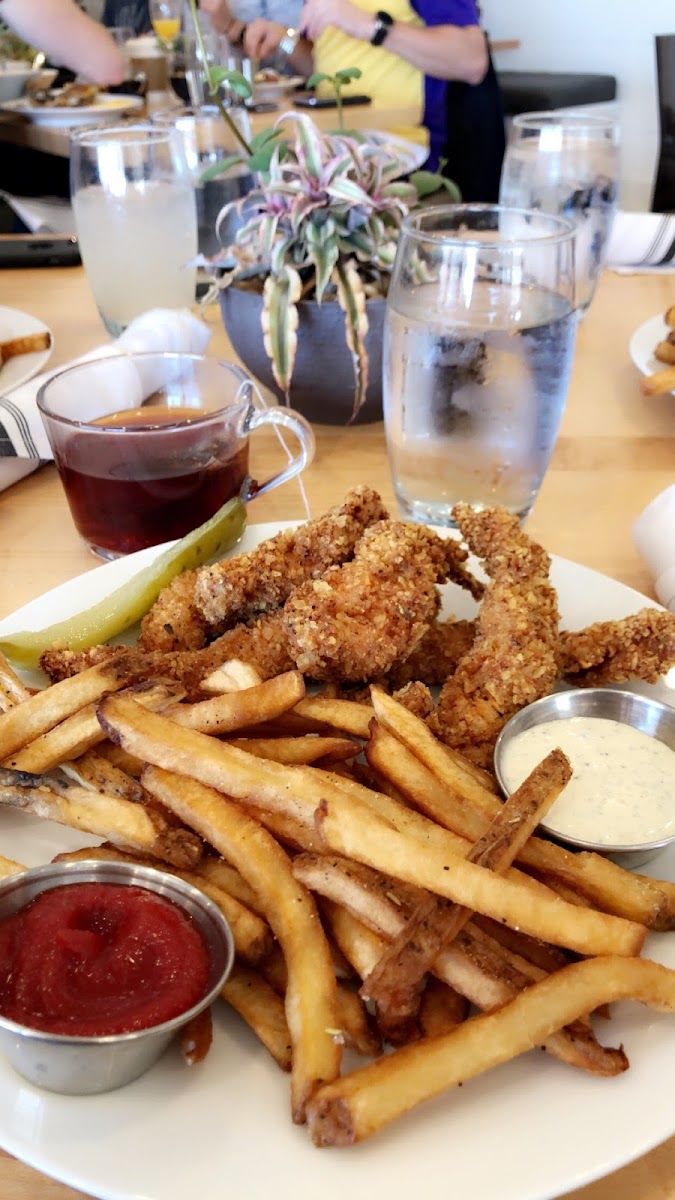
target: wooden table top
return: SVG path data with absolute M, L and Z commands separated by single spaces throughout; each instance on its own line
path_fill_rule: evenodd
M 527 529 L 552 552 L 590 566 L 652 597 L 652 581 L 631 542 L 630 526 L 645 504 L 675 479 L 675 405 L 671 396 L 647 400 L 640 396 L 637 373 L 628 356 L 628 340 L 636 327 L 675 301 L 675 276 L 621 276 L 605 274 L 588 317 L 580 329 L 568 403 L 557 448 Z M 75 534 L 55 470 L 52 466 L 43 468 L 0 495 L 0 618 L 58 583 L 99 565 Z M 49 324 L 55 335 L 54 367 L 106 339 L 81 268 L 5 271 L 0 278 L 0 301 L 33 314 Z M 386 501 L 394 506 L 381 423 L 355 429 L 317 427 L 317 457 L 306 473 L 306 489 L 313 515 L 341 499 L 348 488 L 365 480 L 380 489 Z M 675 1138 L 634 1164 L 572 1195 L 574 1200 L 675 1200 Z M 75 1200 L 77 1192 L 46 1178 L 0 1151 L 0 1198 L 10 1200 Z M 293 482 L 257 500 L 250 513 L 251 522 L 303 517 L 304 511 L 297 485 Z M 274 449 L 263 442 L 251 452 L 257 473 L 271 473 Z M 211 351 L 225 357 L 233 357 L 215 313 Z

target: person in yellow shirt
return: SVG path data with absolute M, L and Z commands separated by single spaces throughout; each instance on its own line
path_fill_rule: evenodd
M 277 52 L 287 58 L 299 74 L 309 75 L 314 71 L 329 73 L 356 65 L 363 72 L 358 86 L 372 98 L 374 106 L 399 107 L 424 104 L 423 124 L 429 135 L 428 169 L 436 170 L 440 167 L 457 182 L 465 200 L 496 201 L 505 142 L 504 123 L 499 88 L 475 0 L 392 0 L 387 11 L 377 9 L 377 0 L 305 0 L 297 30 L 259 19 L 248 26 L 243 39 L 246 52 L 252 58 L 269 58 Z

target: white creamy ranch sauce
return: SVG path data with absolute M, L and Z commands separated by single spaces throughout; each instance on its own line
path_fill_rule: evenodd
M 569 758 L 573 771 L 572 778 L 546 815 L 544 823 L 551 830 L 587 841 L 605 845 L 631 845 L 660 840 L 675 833 L 675 752 L 664 743 L 628 725 L 607 718 L 572 717 L 533 726 L 516 736 L 504 749 L 501 768 L 504 781 L 509 791 L 515 790 L 537 764 L 555 747 L 560 747 Z

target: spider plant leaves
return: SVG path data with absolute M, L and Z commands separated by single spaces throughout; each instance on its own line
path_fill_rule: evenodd
M 368 384 L 369 364 L 365 343 L 368 327 L 365 290 L 354 259 L 344 262 L 338 261 L 335 268 L 334 275 L 339 303 L 345 314 L 345 327 L 347 344 L 352 354 L 354 368 L 355 388 L 353 408 L 349 423 L 353 422 L 364 403 Z
M 282 391 L 288 392 L 293 372 L 297 347 L 297 334 L 298 316 L 296 304 L 300 298 L 302 289 L 300 276 L 293 268 L 285 266 L 275 275 L 267 276 L 263 291 L 263 306 L 261 320 L 265 350 L 271 361 L 275 381 Z

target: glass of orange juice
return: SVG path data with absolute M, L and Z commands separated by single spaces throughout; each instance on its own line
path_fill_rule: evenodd
M 182 0 L 150 0 L 149 6 L 150 16 L 153 28 L 158 38 L 169 50 L 173 49 L 175 42 L 180 31 L 181 23 Z

